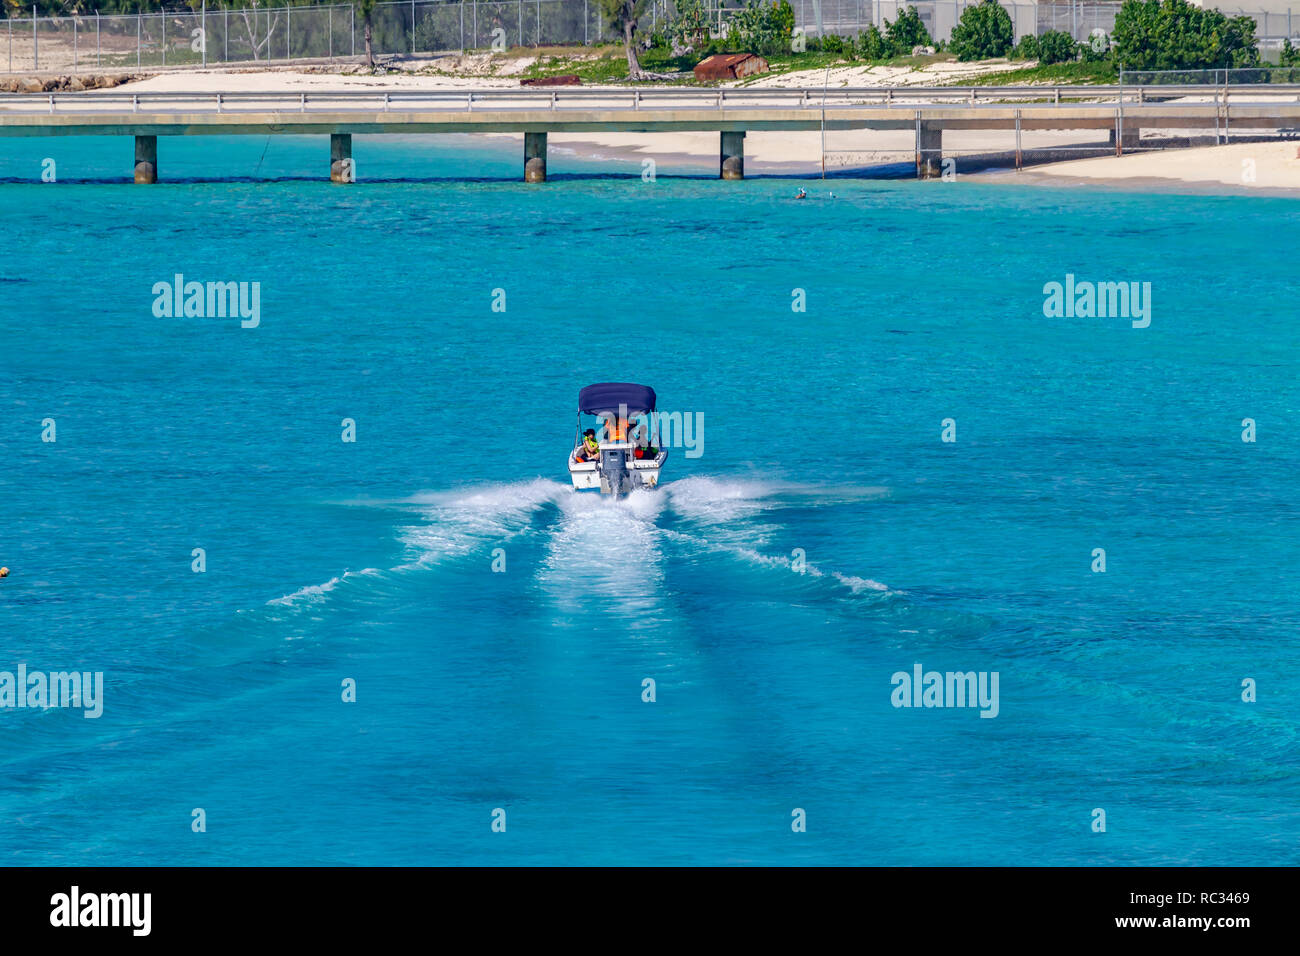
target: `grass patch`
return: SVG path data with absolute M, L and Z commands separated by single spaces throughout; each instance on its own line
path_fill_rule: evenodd
M 586 83 L 606 83 L 626 81 L 628 77 L 626 58 L 621 49 L 608 47 L 584 56 L 575 57 L 560 55 L 541 57 L 518 75 L 522 78 L 541 78 L 575 73 Z
M 955 80 L 948 85 L 960 86 L 1039 85 L 1061 85 L 1114 84 L 1118 82 L 1118 74 L 1112 63 L 1104 62 L 1075 62 L 1021 68 L 985 74 L 978 77 Z

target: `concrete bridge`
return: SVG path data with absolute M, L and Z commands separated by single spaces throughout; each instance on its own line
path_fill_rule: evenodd
M 330 136 L 330 178 L 336 182 L 352 182 L 351 137 L 355 134 L 473 132 L 524 133 L 524 179 L 529 182 L 545 181 L 548 132 L 656 132 L 690 130 L 719 132 L 719 178 L 743 179 L 745 132 L 763 130 L 914 130 L 917 177 L 939 175 L 945 130 L 1015 130 L 1017 167 L 1021 159 L 1020 133 L 1027 130 L 1107 130 L 1117 153 L 1136 146 L 1143 128 L 1229 132 L 1233 130 L 1292 130 L 1300 128 L 1300 83 L 1251 86 L 1172 86 L 844 88 L 834 90 L 653 88 L 322 91 L 303 93 L 135 93 L 116 91 L 0 95 L 0 136 L 106 135 L 135 137 L 135 182 L 157 182 L 159 135 L 321 134 Z

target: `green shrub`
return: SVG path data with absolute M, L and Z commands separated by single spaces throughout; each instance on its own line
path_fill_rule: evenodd
M 1021 60 L 1037 60 L 1040 54 L 1037 36 L 1031 34 L 1025 34 L 1011 51 L 1011 58 Z
M 857 46 L 857 53 L 865 59 L 874 61 L 886 59 L 890 56 L 889 47 L 880 30 L 873 24 L 859 35 Z
M 916 46 L 932 46 L 933 42 L 915 6 L 908 6 L 899 15 L 897 20 L 891 24 L 889 20 L 885 20 L 885 37 L 889 50 L 896 56 L 908 56 Z
M 1285 67 L 1300 66 L 1300 50 L 1293 46 L 1289 38 L 1284 40 L 1280 55 L 1279 65 Z
M 953 30 L 949 48 L 961 61 L 967 61 L 1006 56 L 1014 44 L 1014 30 L 1008 13 L 994 0 L 982 0 L 979 4 L 965 8 L 957 25 Z
M 1077 55 L 1076 42 L 1071 35 L 1062 31 L 1048 30 L 1038 38 L 1039 58 L 1040 63 L 1044 65 L 1074 61 Z
M 1242 16 L 1229 18 L 1218 10 L 1194 7 L 1185 0 L 1125 0 L 1116 18 L 1113 36 L 1115 58 L 1128 70 L 1191 70 L 1252 67 L 1259 64 L 1259 54 L 1255 42 L 1255 23 L 1250 17 Z
M 822 52 L 839 55 L 845 54 L 846 50 L 845 38 L 835 34 L 828 34 L 820 38 L 820 48 Z
M 701 0 L 678 0 L 675 6 L 676 14 L 669 28 L 669 34 L 676 42 L 697 46 L 707 43 L 709 36 L 709 19 L 708 14 Z
M 792 5 L 786 0 L 778 0 L 773 5 L 771 17 L 778 35 L 788 38 L 792 36 L 795 25 L 795 15 Z
M 752 52 L 770 55 L 790 52 L 791 46 L 790 39 L 794 24 L 794 13 L 789 3 L 782 0 L 775 2 L 764 2 L 760 0 L 747 0 L 746 5 L 732 13 L 728 25 L 726 45 L 730 50 L 738 52 Z

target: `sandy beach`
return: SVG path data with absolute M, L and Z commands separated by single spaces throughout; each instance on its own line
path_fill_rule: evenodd
M 1170 186 L 1178 185 L 1196 187 L 1196 191 L 1237 192 L 1266 191 L 1300 196 L 1300 141 L 1290 140 L 1279 142 L 1253 142 L 1145 152 L 1048 164 L 1027 169 L 1018 174 L 1001 171 L 980 176 L 987 181 L 1039 182 L 1052 185 L 1087 184 Z
M 960 177 L 980 182 L 1054 186 L 1074 185 L 1201 192 L 1286 195 L 1300 198 L 1300 140 L 1234 143 L 1229 145 L 1163 149 L 1028 165 L 1019 172 L 1005 168 L 1015 143 L 1002 131 L 960 131 L 945 138 L 945 155 L 1003 159 L 994 168 L 960 173 Z M 657 163 L 689 162 L 695 165 L 717 163 L 718 135 L 709 131 L 654 134 L 619 133 L 550 134 L 552 146 L 593 158 L 655 159 Z M 914 139 L 908 131 L 837 131 L 826 136 L 826 172 L 830 174 L 849 169 L 912 163 L 914 155 Z M 817 132 L 750 132 L 745 139 L 746 161 L 751 172 L 813 174 L 821 171 L 822 139 Z M 1025 149 L 1110 151 L 1107 143 L 1080 131 L 1043 131 L 1025 136 Z

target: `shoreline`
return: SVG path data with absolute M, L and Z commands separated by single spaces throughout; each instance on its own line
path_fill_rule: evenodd
M 983 184 L 992 186 L 1017 185 L 1063 189 L 1080 188 L 1115 193 L 1160 194 L 1228 198 L 1239 197 L 1300 199 L 1300 187 L 1265 187 L 1225 184 L 1207 180 L 1188 180 L 1149 176 L 1129 176 L 1101 179 L 1055 174 L 1037 175 L 1032 169 L 1018 173 L 1013 170 L 990 170 L 965 174 Z
M 1101 188 L 1123 191 L 1161 192 L 1191 195 L 1262 196 L 1277 198 L 1300 198 L 1300 140 L 1277 140 L 1167 149 L 1043 164 L 1016 171 L 992 170 L 967 174 L 989 183 Z
M 1150 152 L 1041 163 L 1016 170 L 1000 165 L 958 173 L 956 178 L 991 185 L 1015 185 L 1066 188 L 1083 187 L 1121 192 L 1163 193 L 1202 196 L 1252 196 L 1274 198 L 1300 198 L 1300 140 L 1170 148 Z M 711 154 L 677 140 L 671 149 L 660 149 L 639 134 L 552 134 L 552 149 L 586 161 L 614 161 L 636 165 L 649 157 L 666 170 L 707 167 L 717 161 L 716 146 Z M 760 147 L 755 155 L 746 155 L 746 176 L 787 176 L 791 178 L 818 178 L 821 171 L 820 156 L 766 158 L 774 153 Z M 911 152 L 900 148 L 896 162 L 879 161 L 863 166 L 827 166 L 825 179 L 881 181 L 910 177 L 891 174 L 889 170 L 912 165 Z M 1254 181 L 1228 181 L 1228 175 L 1235 170 L 1241 173 L 1244 160 L 1254 160 Z M 685 135 L 716 137 L 711 134 L 654 134 L 658 137 Z M 516 134 L 485 134 L 494 137 L 510 137 Z

